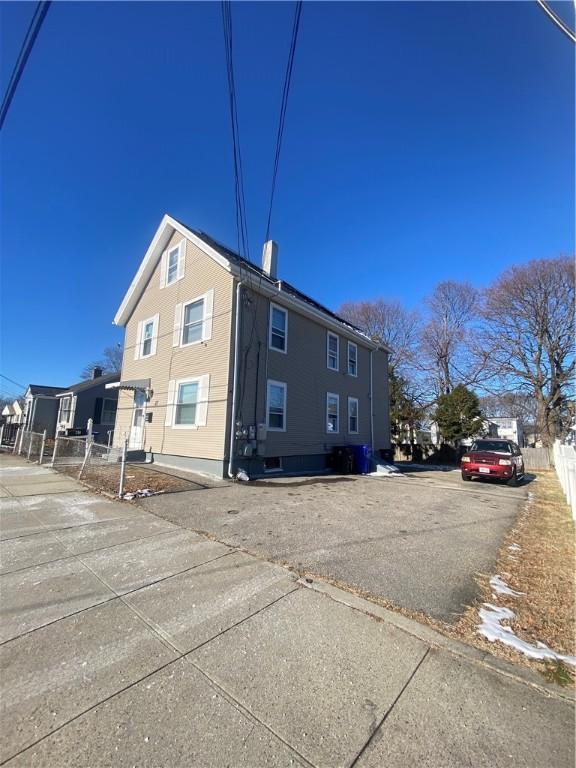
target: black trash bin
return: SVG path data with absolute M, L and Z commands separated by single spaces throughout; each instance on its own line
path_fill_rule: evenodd
M 332 466 L 335 472 L 339 474 L 350 474 L 353 470 L 353 454 L 351 449 L 346 446 L 338 446 L 333 449 L 332 454 Z

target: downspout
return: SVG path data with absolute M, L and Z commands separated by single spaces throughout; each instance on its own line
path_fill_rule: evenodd
M 370 353 L 370 431 L 371 449 L 373 455 L 374 453 L 374 425 L 373 402 L 373 351 L 371 348 Z
M 238 374 L 239 347 L 240 343 L 240 321 L 241 299 L 241 293 L 242 281 L 239 281 L 236 288 L 235 330 L 234 353 L 233 386 L 231 414 L 229 455 L 228 474 L 228 478 L 234 478 L 233 469 L 236 429 L 237 390 Z

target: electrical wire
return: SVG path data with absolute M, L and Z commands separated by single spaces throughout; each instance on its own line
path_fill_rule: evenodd
M 46 1 L 37 3 L 33 16 L 28 28 L 4 95 L 2 103 L 0 107 L 0 131 L 2 128 L 10 106 L 34 44 L 51 3 L 50 1 Z
M 25 391 L 28 388 L 0 373 L 0 377 L 6 380 L 20 388 Z
M 238 252 L 249 260 L 249 248 L 245 198 L 244 191 L 243 170 L 238 115 L 233 59 L 233 32 L 230 0 L 222 0 L 221 6 L 223 26 L 228 86 L 228 94 L 232 135 L 235 190 L 236 221 L 238 248 Z
M 545 0 L 537 0 L 538 4 L 562 32 L 574 43 L 576 43 L 576 34 L 556 13 L 553 9 L 549 7 Z
M 271 219 L 278 172 L 281 149 L 283 136 L 290 88 L 295 54 L 302 9 L 302 0 L 298 0 L 295 9 L 292 34 L 285 76 L 281 103 L 274 161 L 270 199 L 265 238 L 265 242 L 269 240 L 270 234 Z

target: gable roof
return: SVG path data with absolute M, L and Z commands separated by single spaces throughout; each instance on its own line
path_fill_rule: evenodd
M 264 270 L 241 256 L 206 233 L 189 227 L 175 218 L 165 214 L 132 282 L 127 291 L 113 321 L 117 325 L 124 326 L 128 321 L 174 231 L 179 232 L 230 273 L 250 283 L 253 289 L 284 300 L 289 304 L 295 304 L 301 309 L 331 322 L 372 348 L 379 348 L 390 351 L 385 344 L 374 341 L 358 328 L 290 284 L 285 281 L 271 278 Z M 256 283 L 250 278 L 258 278 Z
M 30 384 L 26 393 L 26 395 L 43 395 L 54 396 L 65 389 L 62 387 L 57 387 L 40 385 Z
M 58 393 L 58 397 L 70 394 L 77 394 L 85 391 L 97 386 L 114 382 L 119 382 L 121 373 L 117 372 L 112 373 L 100 376 L 94 379 L 90 379 L 79 382 Z

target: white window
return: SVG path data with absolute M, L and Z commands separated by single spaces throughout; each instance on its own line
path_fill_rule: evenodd
M 173 341 L 173 346 L 186 346 L 209 340 L 212 334 L 213 296 L 213 289 L 204 294 L 185 303 L 176 304 L 175 311 Z
M 339 337 L 332 333 L 328 332 L 327 337 L 327 367 L 332 370 L 339 370 Z
M 268 380 L 267 385 L 267 426 L 269 431 L 286 431 L 286 402 L 287 386 L 285 383 L 272 380 Z
M 159 324 L 159 314 L 156 315 L 138 323 L 136 341 L 134 353 L 134 360 L 150 357 L 156 354 Z
M 287 349 L 288 317 L 288 312 L 284 309 L 274 304 L 270 304 L 270 316 L 269 323 L 270 327 L 269 336 L 269 348 L 286 353 Z
M 351 434 L 358 434 L 359 430 L 359 420 L 358 416 L 359 408 L 359 403 L 358 398 L 348 397 L 348 432 Z
M 358 375 L 358 349 L 356 344 L 349 341 L 348 344 L 348 367 L 347 365 L 348 374 L 355 377 Z
M 209 398 L 209 375 L 189 379 L 177 380 L 170 380 L 168 387 L 165 424 L 174 428 L 195 429 L 200 426 L 205 426 L 207 422 L 207 413 Z
M 101 420 L 101 424 L 106 425 L 111 425 L 115 423 L 116 414 L 117 408 L 117 401 L 113 399 L 104 398 L 102 405 Z
M 334 434 L 339 433 L 339 395 L 332 393 L 327 393 L 326 403 L 327 421 L 327 433 Z
M 163 288 L 172 284 L 184 277 L 185 255 L 185 242 L 183 239 L 179 244 L 168 249 L 162 256 L 160 272 L 160 287 Z
M 198 397 L 198 381 L 192 381 L 180 384 L 179 383 L 176 401 L 175 425 L 196 425 L 196 413 Z
M 60 411 L 59 422 L 64 423 L 68 423 L 70 419 L 72 406 L 72 396 L 67 396 L 60 399 Z
M 204 298 L 184 306 L 182 333 L 182 345 L 191 344 L 202 340 L 204 313 Z

